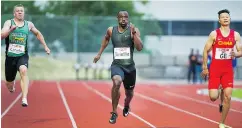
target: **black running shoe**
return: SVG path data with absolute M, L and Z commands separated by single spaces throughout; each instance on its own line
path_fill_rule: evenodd
M 123 112 L 123 116 L 126 117 L 129 115 L 129 110 L 130 108 L 128 107 L 124 107 Z
M 221 113 L 223 109 L 223 105 L 221 104 L 219 104 L 219 112 Z
M 112 112 L 111 113 L 111 117 L 109 121 L 109 123 L 114 124 L 116 123 L 116 120 L 118 116 L 116 113 Z

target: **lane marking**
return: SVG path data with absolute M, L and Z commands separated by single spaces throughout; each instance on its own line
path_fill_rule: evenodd
M 61 96 L 63 102 L 67 112 L 72 124 L 73 128 L 78 128 L 76 123 L 74 119 L 70 109 L 68 105 L 67 101 L 64 94 L 59 82 L 59 81 L 56 82 L 57 86 L 57 87 Z
M 2 115 L 1 115 L 1 120 L 13 106 L 16 104 L 17 101 L 18 101 L 21 97 L 22 96 L 22 92 L 20 92 L 20 94 L 16 97 L 16 99 L 10 104 L 5 111 L 2 113 Z M 30 88 L 30 86 L 34 83 L 34 81 L 30 81 L 30 83 L 29 83 L 29 88 Z M 15 83 L 16 84 L 16 83 Z M 16 86 L 16 85 L 15 85 Z M 21 88 L 20 88 L 21 89 Z M 16 91 L 16 90 L 15 90 Z
M 165 90 L 165 94 L 176 97 L 188 100 L 203 104 L 209 105 L 215 107 L 217 107 L 218 109 L 219 106 L 215 104 L 214 104 L 204 101 L 196 99 L 183 95 L 181 95 L 174 93 L 166 91 Z M 233 109 L 229 109 L 234 112 L 241 113 L 242 115 L 242 111 L 240 111 Z
M 108 97 L 102 93 L 88 85 L 86 82 L 82 82 L 83 85 L 89 90 L 93 92 L 109 102 L 112 103 L 112 100 Z M 148 125 L 152 128 L 157 128 L 155 126 L 141 117 L 136 114 L 132 112 L 130 112 L 130 115 L 134 116 L 134 117 Z M 118 104 L 118 108 L 122 110 L 123 110 L 124 107 L 122 105 Z

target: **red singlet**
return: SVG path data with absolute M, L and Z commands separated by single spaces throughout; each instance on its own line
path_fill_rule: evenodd
M 236 41 L 235 40 L 234 30 L 230 30 L 230 32 L 228 36 L 226 37 L 223 36 L 219 28 L 216 31 L 217 35 L 214 43 L 212 47 L 212 59 L 209 71 L 209 83 L 208 88 L 211 89 L 218 89 L 220 84 L 221 84 L 223 88 L 230 87 L 234 88 L 233 87 L 233 68 L 232 63 L 231 52 L 233 51 L 234 47 Z

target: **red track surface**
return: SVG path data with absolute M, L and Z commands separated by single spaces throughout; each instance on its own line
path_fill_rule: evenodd
M 1 87 L 2 98 L 1 101 L 1 111 L 2 115 L 9 107 L 9 111 L 1 118 L 2 124 L 2 128 L 82 128 L 148 128 L 153 125 L 157 128 L 216 128 L 219 126 L 215 123 L 220 121 L 220 116 L 217 105 L 218 101 L 214 103 L 210 102 L 207 96 L 196 95 L 196 90 L 200 88 L 206 88 L 206 86 L 183 86 L 169 85 L 165 86 L 149 85 L 136 85 L 135 91 L 136 93 L 131 104 L 131 110 L 133 113 L 126 118 L 122 116 L 122 109 L 118 109 L 119 115 L 117 123 L 113 125 L 109 124 L 110 113 L 112 109 L 110 101 L 111 96 L 110 91 L 111 87 L 108 83 L 100 82 L 68 81 L 59 82 L 34 81 L 30 87 L 28 98 L 29 105 L 26 109 L 21 106 L 21 98 L 11 107 L 8 106 L 17 98 L 20 93 L 19 83 L 17 81 L 16 92 L 12 94 L 8 92 L 3 81 Z M 238 112 L 230 111 L 230 112 L 227 118 L 226 124 L 234 128 L 242 128 L 242 103 L 232 101 L 232 106 L 230 107 Z M 120 105 L 123 106 L 125 96 L 123 87 L 121 87 L 121 92 Z M 180 97 L 183 96 L 188 97 L 201 101 L 198 102 Z M 175 96 L 170 94 L 179 94 L 179 96 Z M 199 103 L 201 102 L 205 102 L 209 104 Z

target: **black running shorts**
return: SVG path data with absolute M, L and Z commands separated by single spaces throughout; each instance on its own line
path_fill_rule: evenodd
M 121 77 L 123 81 L 124 87 L 124 88 L 128 90 L 130 90 L 134 89 L 136 81 L 136 69 L 132 70 L 128 70 L 120 66 L 116 65 L 112 65 L 111 68 L 111 78 L 116 75 L 122 76 Z
M 21 65 L 25 65 L 28 69 L 28 62 L 29 58 L 28 54 L 25 54 L 25 55 L 18 57 L 10 57 L 6 56 L 5 61 L 5 75 L 6 81 L 10 82 L 14 81 L 17 73 L 18 70 L 19 72 L 19 68 Z

